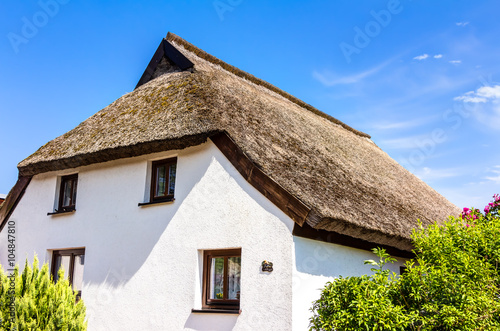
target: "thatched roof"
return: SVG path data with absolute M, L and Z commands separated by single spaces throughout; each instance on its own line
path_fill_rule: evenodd
M 159 56 L 151 62 L 136 89 L 95 114 L 67 133 L 49 142 L 19 164 L 20 175 L 29 176 L 43 172 L 68 168 L 171 149 L 178 149 L 199 144 L 218 133 L 225 132 L 259 169 L 297 199 L 310 208 L 306 221 L 309 226 L 338 233 L 378 244 L 384 244 L 404 250 L 411 249 L 409 235 L 419 219 L 425 224 L 445 219 L 449 214 L 459 214 L 456 207 L 419 179 L 407 171 L 372 142 L 369 137 L 266 82 L 227 64 L 195 47 L 177 36 L 169 33 L 164 41 L 181 53 L 192 65 L 185 61 L 181 68 L 168 56 Z

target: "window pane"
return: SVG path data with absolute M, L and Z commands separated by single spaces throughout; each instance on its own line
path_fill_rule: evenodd
M 73 290 L 77 291 L 81 291 L 82 289 L 83 276 L 84 266 L 84 255 L 76 255 L 74 256 L 74 260 L 73 283 Z
M 69 273 L 69 269 L 71 257 L 71 256 L 66 255 L 66 256 L 57 255 L 55 261 L 55 271 L 54 280 L 57 281 L 58 279 L 58 272 L 62 265 L 64 272 L 65 279 L 66 278 L 68 278 Z
M 72 187 L 73 181 L 71 180 L 66 180 L 64 181 L 63 194 L 63 201 L 62 205 L 63 207 L 70 206 L 72 203 L 72 199 L 71 201 L 72 195 Z
M 71 180 L 72 184 L 72 190 L 71 205 L 75 205 L 76 200 L 77 186 L 77 180 L 76 178 Z
M 170 168 L 169 175 L 169 183 L 168 194 L 170 195 L 174 195 L 175 182 L 176 172 L 176 164 L 172 164 L 169 168 Z
M 224 274 L 224 257 L 218 258 L 211 258 L 210 279 L 210 299 L 223 299 Z
M 163 165 L 156 167 L 156 187 L 155 196 L 165 196 L 166 184 L 166 179 L 167 181 L 166 174 L 166 167 Z
M 241 257 L 229 257 L 228 260 L 228 300 L 240 300 L 240 287 L 241 265 Z

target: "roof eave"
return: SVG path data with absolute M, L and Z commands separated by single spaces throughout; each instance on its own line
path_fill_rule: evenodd
M 65 158 L 51 160 L 38 162 L 25 165 L 18 165 L 18 168 L 20 176 L 32 176 L 37 174 L 51 171 L 55 171 L 73 168 L 125 158 L 133 157 L 169 150 L 180 150 L 189 147 L 199 145 L 207 141 L 208 138 L 218 133 L 220 131 L 208 131 L 198 134 L 185 136 L 173 139 L 155 140 L 128 146 L 123 146 L 101 150 L 92 153 L 80 154 Z
M 0 233 L 4 227 L 7 223 L 11 215 L 24 194 L 26 189 L 28 186 L 32 178 L 31 176 L 19 176 L 18 180 L 7 196 L 4 202 L 0 206 Z

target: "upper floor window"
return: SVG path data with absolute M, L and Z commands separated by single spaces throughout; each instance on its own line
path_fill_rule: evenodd
M 204 251 L 203 284 L 203 309 L 230 309 L 237 310 L 240 306 L 240 293 L 241 271 L 241 249 L 227 249 L 223 250 L 210 250 Z
M 58 212 L 69 211 L 75 210 L 76 198 L 77 189 L 78 175 L 76 174 L 61 177 L 60 195 L 59 196 Z
M 54 281 L 57 282 L 59 278 L 58 272 L 62 267 L 65 276 L 69 281 L 72 286 L 73 290 L 77 292 L 77 298 L 80 298 L 81 296 L 83 281 L 83 274 L 85 258 L 85 248 L 79 249 L 55 250 L 53 251 L 52 268 L 52 273 Z
M 174 196 L 174 192 L 176 175 L 176 168 L 177 158 L 163 159 L 165 160 L 156 161 L 152 163 L 152 171 L 150 200 L 150 202 L 163 201 L 169 201 L 173 200 Z

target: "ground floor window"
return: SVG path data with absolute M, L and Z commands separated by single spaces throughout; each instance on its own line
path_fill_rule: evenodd
M 64 271 L 65 277 L 67 277 L 69 281 L 72 286 L 73 290 L 77 292 L 77 297 L 80 298 L 81 296 L 85 258 L 85 249 L 70 249 L 66 250 L 53 250 L 52 269 L 52 273 L 54 281 L 57 282 L 58 280 L 58 271 L 62 268 Z
M 223 250 L 208 250 L 204 251 L 203 284 L 203 309 L 239 309 L 240 303 L 241 261 L 241 249 L 227 249 Z

